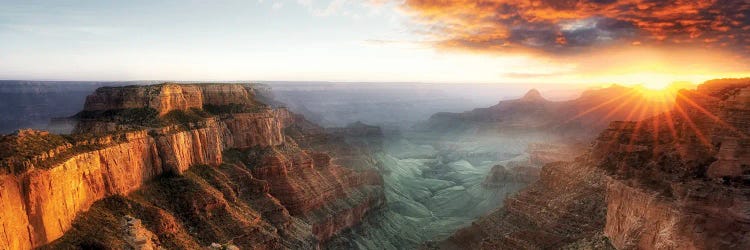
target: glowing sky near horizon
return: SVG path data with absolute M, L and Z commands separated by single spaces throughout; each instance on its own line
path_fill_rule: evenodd
M 421 82 L 460 83 L 505 83 L 601 85 L 610 83 L 641 84 L 658 87 L 677 81 L 699 82 L 713 78 L 750 76 L 747 60 L 750 36 L 743 35 L 750 27 L 744 15 L 750 11 L 745 0 L 730 1 L 729 9 L 716 9 L 711 5 L 685 4 L 695 1 L 617 0 L 579 0 L 575 6 L 562 5 L 572 1 L 476 1 L 460 0 L 439 2 L 422 0 L 392 1 L 308 0 L 209 1 L 20 1 L 2 1 L 0 11 L 0 79 L 56 80 L 213 80 Z M 652 8 L 653 16 L 643 16 L 643 8 Z M 669 12 L 670 8 L 680 10 L 679 15 Z M 679 27 L 668 26 L 668 22 L 679 23 Z

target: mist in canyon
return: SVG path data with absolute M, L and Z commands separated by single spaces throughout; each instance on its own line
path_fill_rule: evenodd
M 522 98 L 529 89 L 519 86 L 473 86 L 434 84 L 355 84 L 308 83 L 304 84 L 270 83 L 274 97 L 296 113 L 302 114 L 308 119 L 324 126 L 353 128 L 370 125 L 380 127 L 383 134 L 383 149 L 375 154 L 384 180 L 386 206 L 357 226 L 331 240 L 328 247 L 355 249 L 415 249 L 426 242 L 442 240 L 481 216 L 502 206 L 503 200 L 535 181 L 543 164 L 555 161 L 571 159 L 581 152 L 585 138 L 573 138 L 539 129 L 512 131 L 500 131 L 472 123 L 463 124 L 459 121 L 439 121 L 437 113 L 453 112 L 457 113 L 494 105 L 501 101 Z M 558 99 L 578 97 L 564 92 L 552 95 Z
M 657 99 L 642 87 L 614 85 L 572 93 L 516 86 L 389 83 L 272 82 L 268 83 L 41 82 L 5 81 L 0 86 L 6 105 L 3 126 L 5 133 L 0 139 L 2 180 L 0 211 L 3 230 L 13 236 L 0 241 L 0 246 L 11 249 L 48 248 L 146 247 L 230 249 L 234 247 L 285 249 L 458 249 L 466 247 L 488 249 L 617 249 L 665 244 L 688 247 L 745 246 L 747 227 L 741 224 L 745 205 L 747 146 L 741 133 L 746 128 L 749 79 L 709 80 L 697 88 L 661 92 Z M 648 220 L 660 222 L 652 226 L 643 222 L 641 211 L 649 211 Z M 124 225 L 101 231 L 101 224 Z M 61 99 L 82 99 L 55 106 Z M 721 197 L 706 198 L 712 191 L 721 193 Z M 741 231 L 727 233 L 738 224 Z M 701 227 L 713 228 L 704 234 Z

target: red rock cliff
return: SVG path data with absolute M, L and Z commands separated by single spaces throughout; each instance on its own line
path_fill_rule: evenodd
M 162 115 L 174 110 L 186 110 L 190 108 L 201 108 L 205 105 L 212 105 L 219 106 L 233 104 L 248 104 L 254 102 L 254 92 L 252 86 L 248 85 L 232 84 L 174 84 L 166 83 L 157 85 L 143 86 L 111 87 L 106 87 L 98 89 L 91 95 L 86 98 L 84 110 L 89 111 L 96 111 L 141 108 L 152 108 L 156 110 Z
M 278 247 L 288 243 L 279 230 L 298 231 L 299 240 L 306 243 L 304 230 L 321 242 L 339 231 L 356 224 L 367 212 L 383 203 L 382 181 L 377 173 L 357 172 L 341 166 L 330 164 L 331 158 L 325 153 L 294 150 L 276 155 L 277 161 L 273 157 L 246 155 L 247 150 L 298 147 L 282 131 L 294 122 L 290 113 L 284 109 L 268 109 L 250 110 L 243 108 L 184 123 L 126 131 L 105 130 L 108 135 L 77 134 L 70 139 L 35 131 L 3 136 L 1 148 L 12 153 L 2 154 L 0 184 L 0 249 L 28 249 L 50 243 L 67 233 L 76 224 L 98 219 L 102 212 L 84 213 L 99 201 L 107 197 L 159 189 L 147 183 L 168 172 L 187 175 L 187 179 L 168 179 L 196 184 L 196 190 L 219 193 L 210 204 L 232 207 L 230 214 L 245 210 L 265 222 L 246 224 L 259 229 L 248 231 L 245 244 L 252 245 L 262 242 Z M 161 115 L 177 110 L 201 109 L 208 105 L 224 107 L 236 104 L 247 107 L 255 104 L 252 89 L 246 85 L 188 85 L 162 84 L 162 85 L 99 89 L 87 99 L 86 110 L 113 110 L 153 108 Z M 222 179 L 217 181 L 207 176 L 196 177 L 188 170 L 196 166 L 205 166 L 247 176 L 248 181 Z M 249 205 L 235 201 L 239 191 L 225 192 L 221 188 L 239 185 L 258 191 L 252 200 L 266 205 Z M 213 241 L 230 240 L 215 232 L 185 238 L 196 243 L 173 243 L 182 246 L 208 245 Z M 238 151 L 244 162 L 255 162 L 261 158 L 266 164 L 255 166 L 233 160 L 229 164 L 239 164 L 239 169 L 225 167 L 227 157 L 235 159 Z M 188 226 L 191 220 L 182 221 L 179 216 L 169 220 L 178 228 Z M 238 217 L 224 222 L 230 228 L 250 218 Z M 157 209 L 158 213 L 184 213 L 177 210 Z M 81 244 L 66 238 L 57 244 Z M 290 212 L 306 222 L 295 222 L 289 216 Z M 147 218 L 139 218 L 146 224 L 161 223 Z M 75 230 L 74 235 L 98 233 Z M 165 238 L 156 228 L 156 237 Z M 207 223 L 218 223 L 207 216 Z M 39 149 L 22 145 L 40 145 Z M 203 185 L 207 180 L 213 187 Z M 154 206 L 163 201 L 155 199 Z M 233 149 L 233 156 L 225 155 Z M 241 172 L 241 168 L 253 170 Z

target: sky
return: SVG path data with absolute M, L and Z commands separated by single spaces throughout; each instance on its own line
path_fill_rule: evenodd
M 49 80 L 201 80 L 400 82 L 473 83 L 551 85 L 570 85 L 643 84 L 657 88 L 678 81 L 698 83 L 708 79 L 750 76 L 750 0 L 712 0 L 700 1 L 678 0 L 445 0 L 268 0 L 246 1 L 12 1 L 0 0 L 0 79 Z

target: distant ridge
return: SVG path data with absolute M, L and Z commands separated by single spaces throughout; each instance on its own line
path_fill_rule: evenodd
M 520 99 L 519 100 L 519 101 L 534 102 L 543 101 L 547 101 L 541 94 L 537 89 L 531 89 Z

